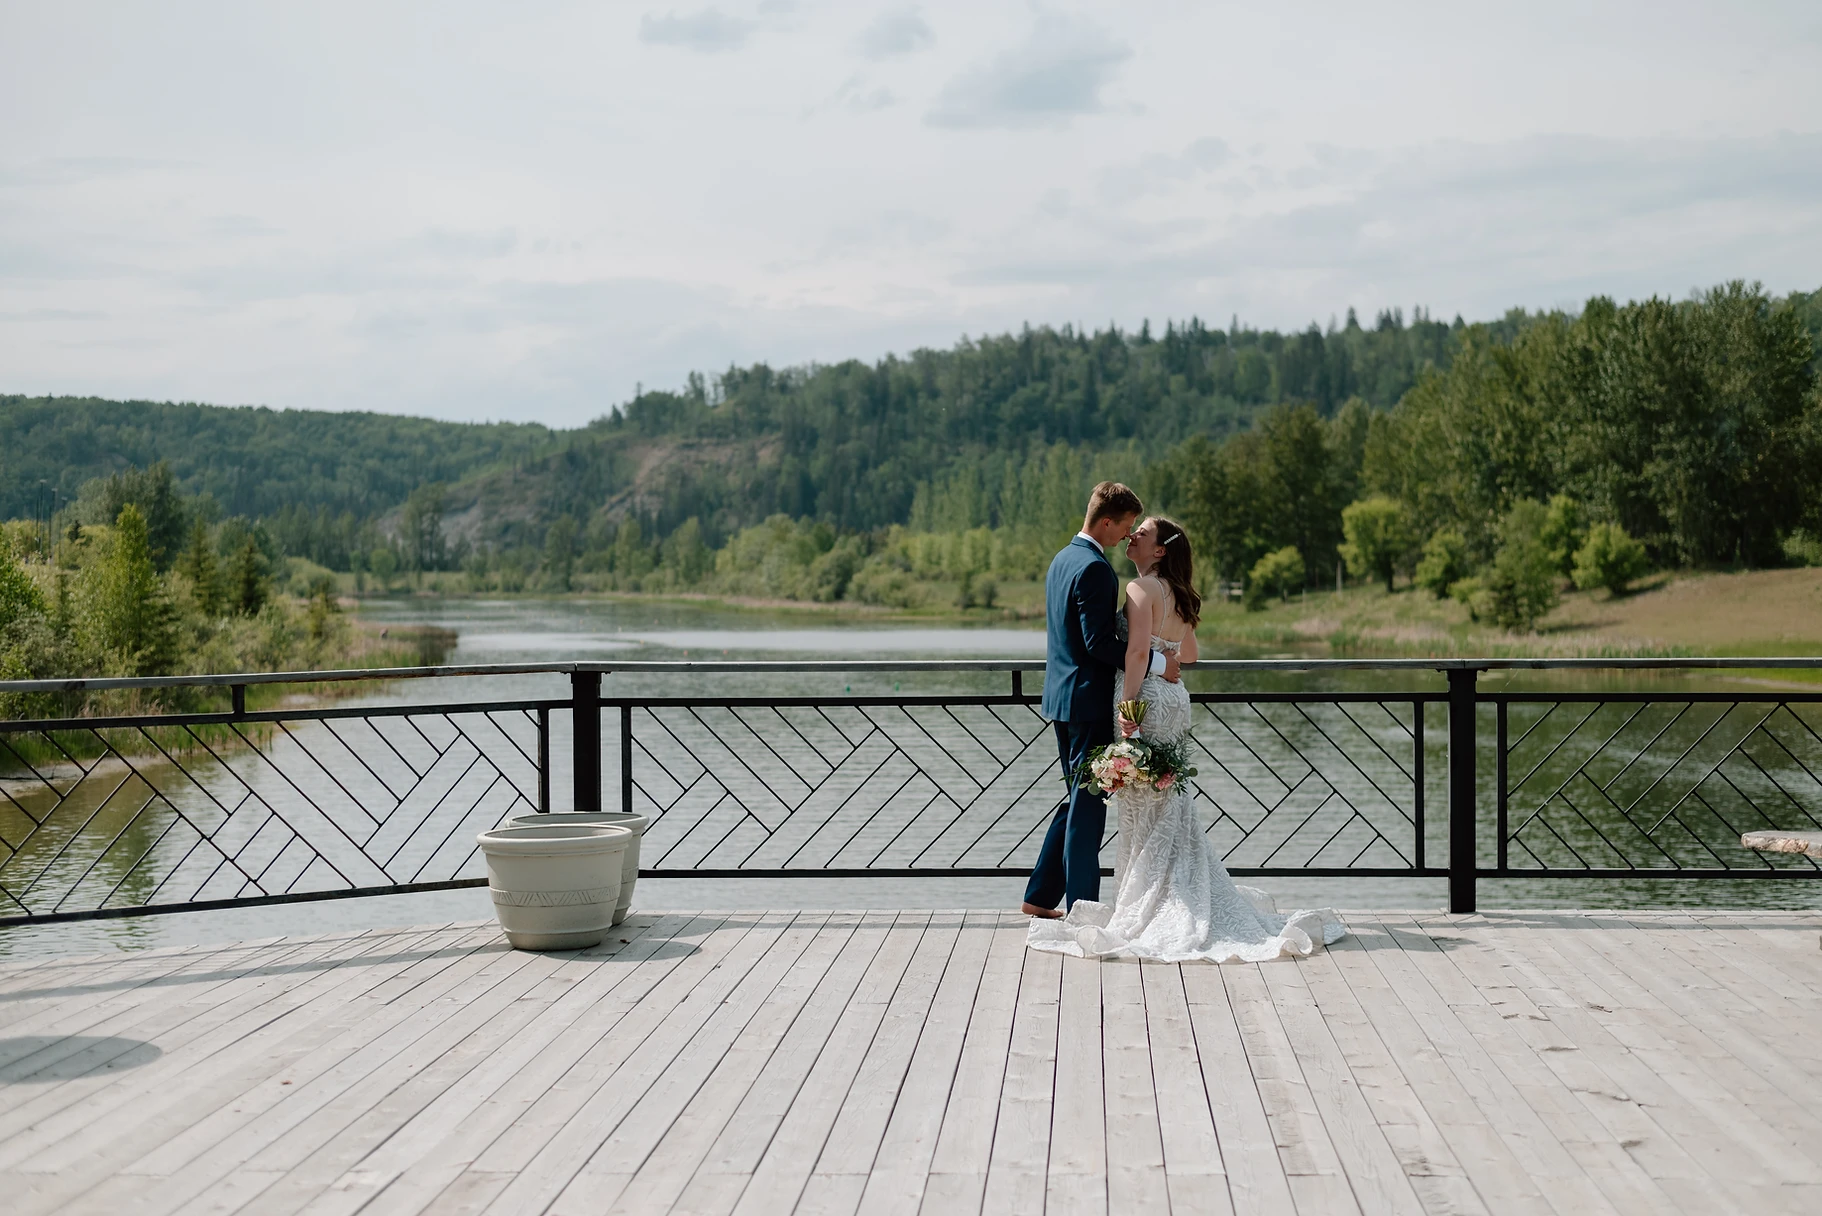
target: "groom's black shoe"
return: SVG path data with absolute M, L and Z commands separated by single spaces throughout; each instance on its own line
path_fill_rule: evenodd
M 1021 913 L 1030 916 L 1046 919 L 1058 919 L 1063 917 L 1064 913 L 1058 909 L 1046 908 L 1027 902 L 1021 905 Z

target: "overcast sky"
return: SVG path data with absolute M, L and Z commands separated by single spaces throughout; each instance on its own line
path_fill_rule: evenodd
M 1185 318 L 1289 328 L 1395 305 L 1483 319 L 1513 307 L 1575 306 L 1589 294 L 1677 296 L 1727 278 L 1761 279 L 1774 292 L 1822 287 L 1822 3 L 1366 3 L 687 3 L 122 3 L 0 3 L 0 389 L 579 424 L 646 387 L 677 387 L 691 369 L 868 358 L 1031 324 Z

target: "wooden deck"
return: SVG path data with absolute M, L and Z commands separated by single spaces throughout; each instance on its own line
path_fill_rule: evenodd
M 490 923 L 0 965 L 0 1207 L 11 1216 L 50 1212 L 453 1213 L 1366 1213 L 1819 1213 L 1822 1202 L 1822 914 L 1378 914 L 1350 917 L 1356 935 L 1313 961 L 1230 967 L 1097 964 L 1026 952 L 1016 915 L 918 912 L 717 913 L 636 916 L 599 951 L 546 957 L 509 951 Z

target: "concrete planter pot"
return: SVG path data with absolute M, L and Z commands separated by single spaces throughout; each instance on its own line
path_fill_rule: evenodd
M 624 856 L 621 890 L 613 921 L 617 925 L 624 919 L 630 908 L 639 871 L 641 838 L 650 821 L 648 816 L 623 812 L 569 812 L 565 813 L 535 813 L 516 816 L 510 822 L 511 826 L 557 825 L 561 824 L 612 825 L 630 829 L 635 835 Z
M 615 910 L 619 899 L 624 853 L 636 838 L 630 829 L 607 824 L 552 824 L 532 826 L 509 826 L 480 833 L 477 839 L 486 858 L 490 892 L 501 927 L 513 948 L 546 951 L 579 949 L 599 944 L 616 921 Z

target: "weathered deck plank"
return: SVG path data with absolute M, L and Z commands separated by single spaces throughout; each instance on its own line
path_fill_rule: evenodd
M 1021 918 L 989 911 L 637 915 L 597 950 L 539 957 L 507 950 L 491 925 L 458 925 L 80 959 L 0 963 L 0 1190 L 11 1213 L 362 1213 L 896 1213 L 1469 1213 L 1811 1212 L 1822 1208 L 1822 1168 L 1809 1150 L 1822 1134 L 1822 1054 L 1791 1044 L 1822 1014 L 1822 913 L 1380 914 L 1355 918 L 1355 936 L 1313 960 L 1223 968 L 1098 963 L 1025 952 Z
M 793 1210 L 805 1195 L 843 1103 L 859 1071 L 895 993 L 918 952 L 931 922 L 930 913 L 901 914 L 857 987 L 849 995 L 809 1072 L 754 1161 L 747 1183 L 738 1196 L 734 1210 L 738 1216 Z

